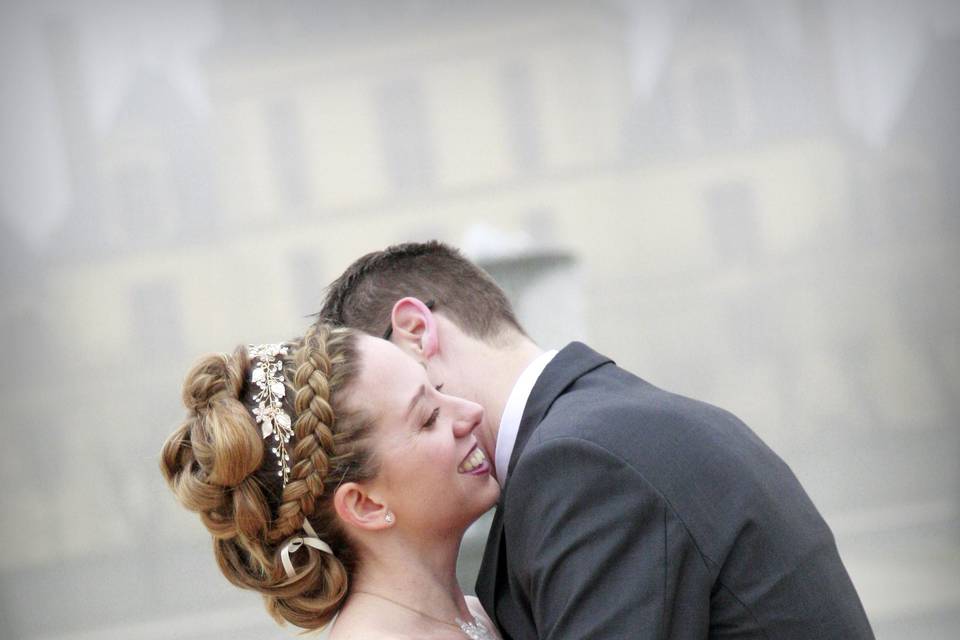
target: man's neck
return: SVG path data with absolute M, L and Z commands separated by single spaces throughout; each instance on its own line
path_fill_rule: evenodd
M 525 336 L 520 336 L 505 346 L 485 345 L 483 352 L 474 361 L 474 367 L 471 376 L 475 399 L 485 408 L 484 427 L 491 435 L 494 444 L 498 435 L 503 414 L 507 401 L 516 382 L 527 366 L 543 353 L 542 349 Z

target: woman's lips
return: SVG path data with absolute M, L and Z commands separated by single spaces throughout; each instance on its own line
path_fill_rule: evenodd
M 466 473 L 476 475 L 488 472 L 490 468 L 489 463 L 483 451 L 479 446 L 475 445 L 471 451 L 458 466 L 458 473 Z

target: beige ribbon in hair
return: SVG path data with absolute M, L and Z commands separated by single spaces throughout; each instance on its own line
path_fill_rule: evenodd
M 292 578 L 297 574 L 290 559 L 290 554 L 295 552 L 301 548 L 301 546 L 306 545 L 334 556 L 331 546 L 319 538 L 307 519 L 304 519 L 303 528 L 308 535 L 304 537 L 299 536 L 291 539 L 281 550 L 281 558 L 283 566 L 288 577 Z

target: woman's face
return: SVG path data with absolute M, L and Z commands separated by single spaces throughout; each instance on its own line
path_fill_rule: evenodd
M 452 533 L 459 535 L 467 526 L 495 503 L 499 495 L 499 488 L 473 432 L 483 419 L 483 408 L 476 403 L 444 394 L 432 386 L 423 367 L 389 341 L 362 335 L 359 345 L 362 361 L 359 376 L 351 392 L 352 398 L 373 400 L 363 403 L 375 426 L 374 455 L 379 463 L 379 473 L 369 486 L 394 514 L 398 527 L 439 534 Z

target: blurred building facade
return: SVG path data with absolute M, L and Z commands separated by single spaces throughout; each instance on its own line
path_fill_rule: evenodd
M 848 122 L 837 82 L 836 18 L 826 2 L 793 2 L 777 13 L 751 5 L 696 3 L 657 39 L 628 4 L 507 3 L 239 3 L 225 6 L 223 37 L 204 62 L 212 109 L 206 120 L 190 112 L 167 79 L 148 69 L 136 79 L 109 132 L 95 139 L 96 161 L 74 159 L 76 208 L 46 256 L 39 297 L 13 292 L 3 314 L 11 352 L 42 384 L 4 384 L 2 392 L 30 441 L 42 433 L 56 472 L 40 475 L 29 448 L 7 447 L 0 472 L 7 483 L 35 477 L 28 491 L 5 496 L 3 580 L 25 585 L 16 595 L 5 590 L 4 616 L 23 637 L 56 636 L 78 619 L 93 630 L 108 610 L 119 626 L 148 604 L 155 617 L 234 606 L 234 593 L 182 581 L 198 562 L 215 572 L 198 522 L 173 505 L 156 471 L 156 451 L 179 417 L 178 384 L 194 356 L 241 342 L 279 340 L 302 331 L 319 305 L 323 287 L 357 256 L 399 241 L 437 237 L 462 247 L 506 285 L 533 337 L 548 347 L 582 338 L 653 383 L 727 407 L 742 417 L 794 467 L 844 544 L 925 524 L 956 530 L 960 352 L 957 292 L 958 131 L 957 38 L 933 37 L 880 146 Z M 71 64 L 69 25 L 59 25 L 50 50 L 68 141 L 91 139 Z M 918 598 L 874 605 L 861 583 L 869 613 L 892 625 L 947 605 Z M 44 620 L 25 605 L 40 593 L 79 590 L 93 578 L 101 587 Z M 483 535 L 478 529 L 464 546 L 467 563 L 476 562 Z M 953 130 L 926 126 L 938 109 Z M 946 604 L 960 602 L 960 585 L 949 584 Z

